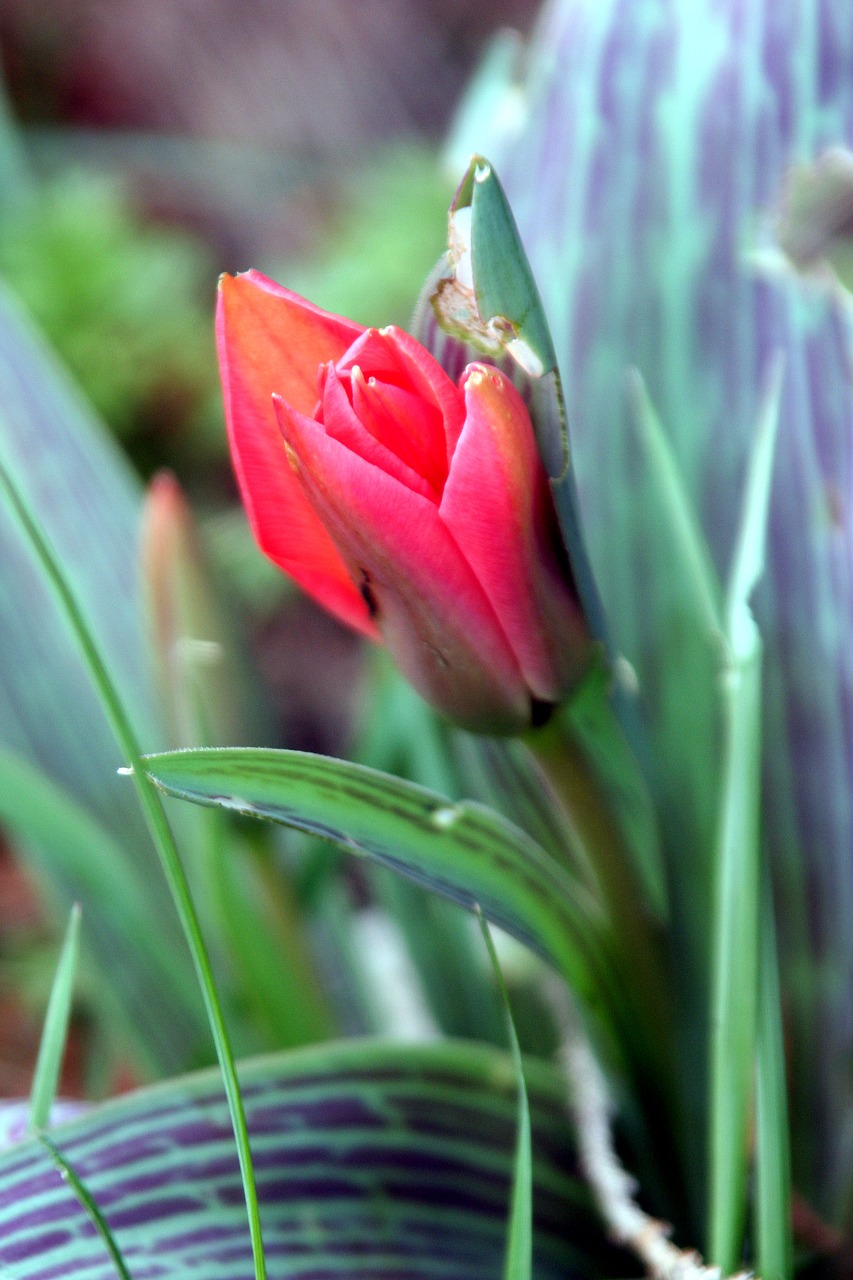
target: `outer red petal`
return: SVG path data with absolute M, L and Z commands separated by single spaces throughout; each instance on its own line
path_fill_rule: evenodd
M 286 396 L 298 409 L 310 414 L 318 400 L 317 379 L 320 363 L 338 359 L 362 331 L 361 327 L 322 311 L 254 271 L 237 277 L 224 276 L 220 283 L 216 328 L 227 424 L 234 465 L 248 517 L 260 548 L 323 606 L 348 625 L 376 639 L 378 633 L 340 555 L 293 474 L 286 457 L 272 402 L 273 392 Z
M 435 706 L 466 727 L 487 732 L 514 732 L 530 724 L 530 697 L 508 642 L 476 577 L 430 500 L 412 491 L 326 434 L 322 425 L 275 400 L 283 434 L 292 450 L 305 491 L 337 544 L 353 578 L 360 583 L 386 643 L 406 677 Z
M 538 454 L 529 414 L 517 390 L 502 372 L 488 365 L 471 365 L 462 380 L 467 413 L 440 506 L 440 513 L 474 570 L 505 631 L 530 690 L 539 700 L 555 702 L 572 687 L 591 656 L 589 637 L 571 580 L 559 561 L 548 482 Z

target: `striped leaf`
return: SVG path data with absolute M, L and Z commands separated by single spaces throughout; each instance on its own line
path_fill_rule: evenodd
M 764 795 L 778 891 L 797 1130 L 794 1179 L 823 1215 L 848 1219 L 853 1181 L 847 1136 L 852 1091 L 836 1069 L 853 1049 L 853 879 L 849 873 L 853 837 L 853 684 L 850 677 L 850 630 L 853 617 L 853 471 L 849 312 L 831 279 L 803 274 L 778 243 L 776 214 L 790 201 L 792 175 L 833 149 L 853 145 L 853 27 L 848 0 L 549 0 L 528 59 L 526 84 L 513 87 L 515 131 L 500 138 L 481 131 L 466 147 L 487 153 L 501 175 L 543 296 L 563 375 L 585 532 L 615 644 L 633 663 L 650 720 L 673 880 L 687 921 L 678 939 L 681 977 L 703 968 L 702 900 L 695 892 L 713 855 L 717 730 L 712 712 L 713 655 L 689 601 L 625 393 L 625 371 L 639 369 L 722 578 L 728 577 L 746 462 L 774 361 L 781 350 L 785 363 L 771 504 L 767 572 L 754 604 L 765 644 Z M 706 1057 L 701 1043 L 683 1047 L 691 1068 Z M 703 1108 L 701 1087 L 695 1094 L 697 1124 Z
M 479 904 L 485 916 L 549 958 L 588 996 L 601 976 L 601 919 L 591 899 L 551 857 L 519 829 L 488 808 L 469 801 L 453 803 L 434 792 L 364 766 L 300 752 L 229 748 L 175 752 L 146 757 L 150 776 L 163 791 L 197 803 L 220 806 L 322 836 L 355 853 L 365 854 L 469 908 Z
M 114 776 L 121 759 L 85 669 L 39 567 L 11 515 L 0 502 L 0 743 L 36 790 L 49 794 L 52 814 L 62 807 L 77 814 L 71 838 L 79 852 L 84 827 L 96 832 L 98 850 L 108 843 L 120 852 L 112 872 L 124 868 L 129 880 L 141 887 L 134 916 L 146 916 L 144 930 L 171 955 L 169 980 L 115 924 L 107 895 L 101 894 L 85 858 L 66 856 L 61 827 L 38 811 L 22 822 L 21 804 L 8 776 L 0 787 L 10 804 L 0 803 L 2 816 L 14 819 L 24 854 L 62 916 L 78 898 L 87 914 L 86 945 L 105 978 L 113 979 L 116 1010 L 124 1008 L 128 1026 L 143 1034 L 142 1056 L 154 1070 L 175 1070 L 189 1062 L 204 1030 L 199 1004 L 187 980 L 192 978 L 134 795 Z M 63 558 L 63 568 L 90 617 L 142 740 L 151 746 L 164 740 L 156 722 L 136 595 L 137 524 L 140 500 L 138 485 L 118 451 L 6 292 L 0 289 L 0 460 L 30 503 Z
M 451 1042 L 416 1048 L 362 1041 L 245 1063 L 241 1075 L 259 1185 L 265 1246 L 270 1273 L 291 1279 L 348 1276 L 356 1280 L 492 1280 L 500 1274 L 505 1243 L 516 1124 L 516 1080 L 510 1057 L 492 1048 Z M 96 1204 L 131 1276 L 240 1280 L 251 1275 L 251 1254 L 227 1110 L 216 1073 L 205 1072 L 108 1103 L 52 1131 L 51 1140 Z M 0 1155 L 0 1271 L 6 1280 L 35 1280 L 49 1276 L 114 1280 L 115 1267 L 89 1217 L 41 1145 L 28 1140 Z M 625 1265 L 605 1245 L 575 1170 L 570 1133 L 561 1102 L 563 1083 L 552 1068 L 534 1061 L 525 1066 L 532 1132 L 533 1274 L 538 1280 L 623 1273 Z

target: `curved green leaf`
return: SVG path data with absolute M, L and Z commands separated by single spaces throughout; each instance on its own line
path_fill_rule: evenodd
M 180 751 L 145 757 L 150 776 L 163 791 L 201 804 L 216 805 L 257 817 L 266 818 L 326 838 L 356 854 L 367 855 L 467 907 L 479 905 L 487 918 L 552 960 L 577 988 L 588 994 L 601 978 L 601 916 L 593 901 L 551 857 L 518 828 L 488 808 L 470 801 L 453 803 L 434 792 L 364 766 L 299 752 L 243 748 Z
M 417 1047 L 359 1041 L 245 1063 L 241 1077 L 259 1182 L 265 1244 L 271 1273 L 287 1277 L 430 1278 L 445 1280 L 491 1280 L 501 1272 L 516 1126 L 516 1080 L 510 1056 L 493 1048 L 449 1042 Z M 133 1276 L 238 1280 L 251 1274 L 251 1254 L 227 1109 L 216 1072 L 208 1071 L 112 1101 L 52 1131 L 52 1141 L 90 1194 Z M 0 1155 L 0 1268 L 5 1280 L 31 1280 L 48 1274 L 90 1280 L 114 1280 L 113 1263 L 86 1212 L 38 1142 L 28 1141 Z M 563 1083 L 556 1070 L 538 1061 L 525 1064 L 532 1133 L 533 1273 L 537 1280 L 559 1280 L 592 1273 L 621 1274 L 626 1262 L 608 1248 L 577 1176 L 569 1127 L 562 1106 Z

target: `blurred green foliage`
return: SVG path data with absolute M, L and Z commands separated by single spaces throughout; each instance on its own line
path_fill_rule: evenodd
M 215 278 L 210 252 L 199 237 L 186 231 L 146 221 L 119 183 L 73 169 L 38 185 L 0 210 L 0 272 L 17 293 L 112 429 L 125 438 L 149 431 L 179 430 L 190 424 L 216 383 L 210 315 Z
M 351 169 L 338 192 L 334 216 L 318 250 L 309 256 L 276 262 L 271 273 L 291 289 L 327 309 L 366 325 L 408 324 L 415 300 L 426 276 L 446 246 L 447 209 L 454 188 L 441 171 L 435 150 L 419 143 L 392 146 Z

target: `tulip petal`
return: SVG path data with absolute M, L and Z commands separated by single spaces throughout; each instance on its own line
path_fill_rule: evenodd
M 254 271 L 237 277 L 222 277 L 217 310 L 217 341 L 228 431 L 234 465 L 247 514 L 260 548 L 310 595 L 347 625 L 375 638 L 378 634 L 335 546 L 312 507 L 288 464 L 272 403 L 274 391 L 293 398 L 293 403 L 311 412 L 318 399 L 317 376 L 321 363 L 339 358 L 362 328 L 323 312 Z
M 440 517 L 434 503 L 412 491 L 326 434 L 323 426 L 275 398 L 281 428 L 307 495 L 337 544 L 354 580 L 358 580 L 384 639 L 406 677 L 433 705 L 469 728 L 487 732 L 512 732 L 528 726 L 531 719 L 531 699 L 509 644 L 479 582 Z
M 328 434 L 367 461 L 387 472 L 409 488 L 437 502 L 438 494 L 425 479 L 409 466 L 363 423 L 362 416 L 358 411 L 361 400 L 359 389 L 364 380 L 357 367 L 351 375 L 353 399 L 352 405 L 333 365 L 329 365 L 324 376 L 322 391 L 322 422 Z
M 443 422 L 434 408 L 414 393 L 384 381 L 378 382 L 372 377 L 366 380 L 359 366 L 355 366 L 351 375 L 353 407 L 361 422 L 376 439 L 383 442 L 402 462 L 422 476 L 437 500 L 443 488 L 448 469 Z
M 394 366 L 406 381 L 400 385 L 407 385 L 422 401 L 434 405 L 443 424 L 444 440 L 435 440 L 435 445 L 441 452 L 441 473 L 445 476 L 464 421 L 464 409 L 458 389 L 432 355 L 413 337 L 393 325 L 378 331 L 368 330 L 337 365 L 342 373 L 358 363 L 367 377 L 374 375 L 383 382 L 397 382 L 387 364 L 393 355 Z
M 501 371 L 488 365 L 472 364 L 461 379 L 467 414 L 438 511 L 464 552 L 504 628 L 526 682 L 538 699 L 555 702 L 574 684 L 591 657 L 590 642 L 567 566 L 561 560 L 547 478 L 538 453 L 529 414 L 516 388 Z

